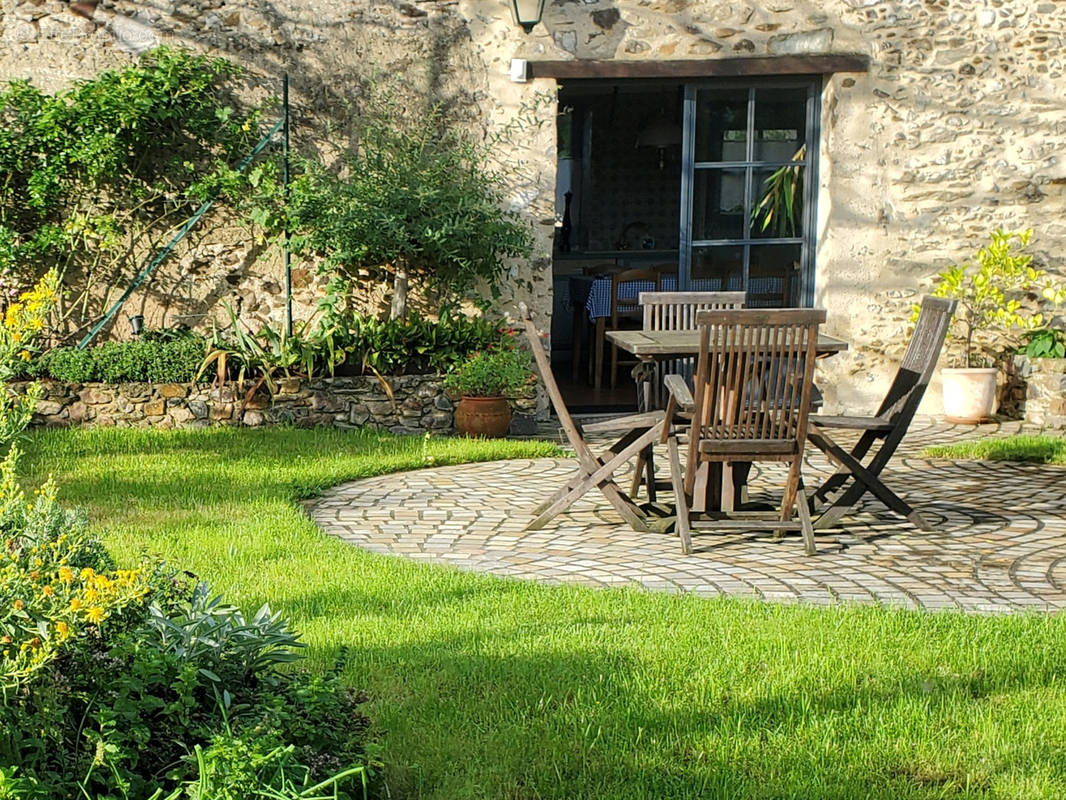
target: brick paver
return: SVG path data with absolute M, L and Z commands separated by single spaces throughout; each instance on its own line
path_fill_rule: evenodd
M 867 500 L 842 528 L 818 536 L 818 555 L 805 557 L 798 536 L 779 540 L 758 532 L 696 535 L 692 556 L 681 556 L 675 536 L 630 531 L 597 491 L 591 493 L 541 531 L 524 532 L 531 510 L 571 474 L 575 464 L 566 458 L 505 461 L 428 469 L 352 482 L 332 489 L 309 507 L 314 520 L 326 531 L 367 550 L 495 574 L 554 583 L 577 583 L 596 586 L 638 585 L 657 590 L 712 595 L 732 595 L 816 604 L 862 603 L 974 612 L 1053 611 L 1066 607 L 1066 468 L 1048 466 L 921 459 L 916 454 L 927 444 L 1020 431 L 1019 423 L 972 428 L 918 419 L 885 476 L 886 482 L 925 514 L 937 530 L 928 534 L 895 517 L 875 500 Z M 777 465 L 755 466 L 751 478 L 753 500 L 766 488 L 772 501 L 783 482 Z M 829 466 L 819 453 L 808 452 L 807 485 L 816 485 Z

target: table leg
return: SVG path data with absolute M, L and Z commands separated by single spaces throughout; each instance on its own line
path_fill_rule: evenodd
M 596 317 L 595 340 L 595 351 L 593 383 L 594 388 L 598 390 L 602 387 L 603 355 L 604 348 L 606 317 Z
M 585 326 L 584 321 L 584 309 L 575 305 L 572 314 L 572 322 L 571 381 L 576 382 L 578 378 L 582 343 L 582 338 Z

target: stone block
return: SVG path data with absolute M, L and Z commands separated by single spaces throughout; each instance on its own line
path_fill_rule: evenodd
M 829 28 L 823 28 L 817 30 L 776 35 L 771 37 L 768 44 L 769 53 L 776 55 L 797 55 L 818 54 L 828 52 L 832 45 L 833 39 L 833 30 Z
M 182 406 L 176 406 L 171 408 L 170 409 L 170 417 L 176 424 L 182 425 L 196 418 L 195 416 L 189 408 Z
M 177 383 L 161 384 L 157 390 L 160 396 L 164 398 L 183 398 L 187 395 L 188 391 L 187 387 Z
M 279 394 L 295 394 L 299 392 L 301 387 L 301 378 L 282 378 L 279 382 Z
M 443 394 L 439 394 L 434 400 L 434 405 L 436 409 L 443 411 L 454 411 L 454 403 L 447 397 Z
M 151 397 L 153 393 L 151 384 L 135 382 L 118 384 L 117 391 L 120 396 L 132 401 L 142 401 Z
M 196 419 L 207 419 L 209 412 L 209 407 L 205 401 L 198 399 L 188 401 L 188 409 Z
M 422 427 L 429 430 L 446 430 L 453 427 L 453 414 L 449 412 L 439 411 L 434 411 L 422 417 L 421 422 Z
M 244 404 L 244 408 L 247 410 L 263 410 L 269 408 L 271 404 L 271 399 L 269 395 L 260 392 L 247 399 Z
M 166 412 L 167 401 L 162 398 L 149 401 L 144 404 L 144 414 L 147 416 L 163 416 Z
M 210 419 L 216 422 L 220 422 L 233 419 L 234 406 L 233 403 L 216 403 L 210 410 Z
M 80 392 L 78 396 L 81 401 L 89 405 L 108 404 L 114 402 L 114 393 L 97 387 L 87 387 Z
M 537 424 L 535 419 L 532 415 L 522 414 L 513 414 L 509 430 L 509 435 L 522 436 L 531 436 L 537 433 Z
M 35 410 L 36 413 L 44 417 L 54 416 L 58 414 L 64 409 L 64 405 L 58 402 L 47 400 L 42 400 L 37 403 Z
M 250 410 L 244 412 L 242 420 L 245 426 L 256 427 L 263 425 L 266 420 L 266 418 L 261 411 Z
M 89 406 L 79 400 L 73 403 L 68 410 L 68 415 L 71 422 L 75 424 L 79 424 L 87 421 L 91 419 Z

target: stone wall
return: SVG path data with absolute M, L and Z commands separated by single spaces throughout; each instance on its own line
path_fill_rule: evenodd
M 316 379 L 309 382 L 298 379 L 283 379 L 273 397 L 261 391 L 248 399 L 232 385 L 216 388 L 196 384 L 100 383 L 70 384 L 53 381 L 43 382 L 45 393 L 36 410 L 34 424 L 52 426 L 85 425 L 107 427 L 191 428 L 225 425 L 258 426 L 280 424 L 301 426 L 372 427 L 399 433 L 446 432 L 453 428 L 453 404 L 443 393 L 440 375 L 413 375 L 388 378 L 392 398 L 375 377 Z M 23 390 L 27 384 L 14 384 L 17 390 Z
M 1009 366 L 1006 385 L 1001 395 L 1000 413 L 1011 417 L 1022 418 L 1034 425 L 1058 429 L 1066 429 L 1066 359 L 1039 358 L 1033 359 L 1018 354 Z
M 993 228 L 1032 228 L 1038 264 L 1062 274 L 1066 248 L 1066 97 L 1061 89 L 1066 67 L 1066 3 L 1053 0 L 580 0 L 554 0 L 546 5 L 544 22 L 527 37 L 513 24 L 506 0 L 289 0 L 269 4 L 256 0 L 78 0 L 0 0 L 0 78 L 30 76 L 47 89 L 130 58 L 130 52 L 162 42 L 185 43 L 237 59 L 269 93 L 276 93 L 281 70 L 290 70 L 303 139 L 345 130 L 347 109 L 369 67 L 403 75 L 426 99 L 441 100 L 485 135 L 511 127 L 521 131 L 497 152 L 512 181 L 508 203 L 526 216 L 537 235 L 533 258 L 513 265 L 499 310 L 512 313 L 519 299 L 530 303 L 544 329 L 551 311 L 551 246 L 554 218 L 556 82 L 546 79 L 511 84 L 507 75 L 510 58 L 645 61 L 856 52 L 871 57 L 869 73 L 826 76 L 823 88 L 817 218 L 816 303 L 831 310 L 827 331 L 850 341 L 852 349 L 821 364 L 827 411 L 872 411 L 883 395 L 905 347 L 911 307 L 939 270 L 972 254 Z M 261 288 L 268 281 L 278 284 L 279 266 L 266 258 L 239 279 L 233 291 L 246 294 L 260 317 L 280 320 L 280 299 Z M 925 411 L 937 411 L 940 394 L 936 385 L 926 395 Z

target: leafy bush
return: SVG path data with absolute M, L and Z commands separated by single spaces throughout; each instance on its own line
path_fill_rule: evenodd
M 7 536 L 0 575 L 0 678 L 5 700 L 0 706 L 0 796 L 32 800 L 84 797 L 192 799 L 365 796 L 367 765 L 375 758 L 366 741 L 367 725 L 358 708 L 363 698 L 345 687 L 334 672 L 323 675 L 278 668 L 300 659 L 295 650 L 301 644 L 282 619 L 266 606 L 250 619 L 211 595 L 201 583 L 192 587 L 157 567 L 115 571 L 105 550 L 89 535 L 83 518 L 56 510 L 53 491 L 46 491 L 26 513 L 26 532 Z M 5 481 L 4 505 L 21 500 Z
M 533 238 L 516 213 L 504 209 L 504 178 L 489 168 L 487 149 L 447 121 L 438 107 L 421 114 L 398 114 L 401 103 L 386 87 L 378 86 L 370 95 L 359 116 L 358 147 L 342 160 L 341 173 L 317 161 L 304 161 L 302 172 L 291 185 L 287 211 L 295 252 L 324 256 L 322 271 L 330 276 L 329 299 L 336 307 L 348 306 L 353 291 L 369 281 L 393 282 L 392 318 L 406 317 L 406 292 L 411 279 L 449 303 L 470 296 L 482 281 L 493 287 L 504 274 L 504 258 L 527 255 Z
M 1053 328 L 1045 328 L 1039 330 L 1027 332 L 1025 336 L 1026 342 L 1019 352 L 1032 358 L 1066 358 L 1066 330 Z
M 372 371 L 385 375 L 443 372 L 478 351 L 503 345 L 508 338 L 507 333 L 483 317 L 445 316 L 438 321 L 429 320 L 413 313 L 401 319 L 382 320 L 368 316 L 355 314 L 339 323 L 333 334 L 337 348 L 344 352 L 343 363 L 359 374 Z
M 163 338 L 147 337 L 143 340 L 122 342 L 107 342 L 92 348 L 82 350 L 72 347 L 55 348 L 34 361 L 27 363 L 21 370 L 22 376 L 32 378 L 49 378 L 69 382 L 82 382 L 97 381 L 114 383 L 125 382 L 191 382 L 196 375 L 204 356 L 206 341 L 198 334 L 184 333 Z
M 952 338 L 959 349 L 961 357 L 958 361 L 964 368 L 992 364 L 1003 349 L 1002 337 L 1007 337 L 1015 329 L 1034 329 L 1044 322 L 1041 314 L 1028 312 L 1021 300 L 1007 295 L 1033 293 L 1056 305 L 1066 300 L 1066 288 L 1049 280 L 1045 272 L 1032 267 L 1033 256 L 1022 251 L 1031 243 L 1032 229 L 1014 232 L 998 230 L 992 232 L 989 243 L 977 251 L 968 263 L 951 267 L 938 274 L 933 296 L 956 299 L 959 303 L 953 319 Z
M 0 296 L 6 297 L 49 265 L 60 265 L 68 275 L 84 276 L 79 285 L 83 302 L 68 303 L 67 312 L 77 325 L 98 315 L 89 288 L 102 279 L 114 280 L 147 243 L 165 234 L 179 218 L 221 188 L 230 196 L 242 181 L 228 165 L 249 151 L 258 137 L 258 111 L 240 112 L 229 88 L 241 69 L 227 60 L 164 47 L 142 55 L 138 62 L 102 73 L 55 94 L 45 94 L 24 80 L 0 87 L 0 229 Z
M 478 352 L 463 361 L 457 363 L 445 377 L 444 386 L 447 391 L 456 395 L 478 397 L 514 396 L 530 385 L 533 378 L 529 353 L 514 346 L 512 341 L 501 346 Z

